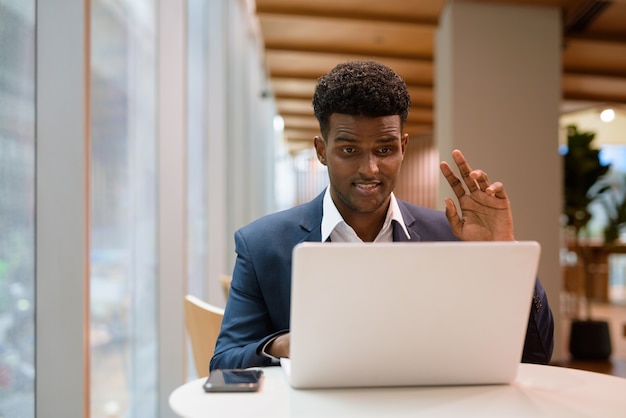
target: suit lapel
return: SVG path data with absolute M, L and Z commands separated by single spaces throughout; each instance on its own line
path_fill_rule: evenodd
M 396 200 L 400 209 L 405 224 L 410 236 L 408 240 L 401 226 L 395 221 L 392 222 L 393 230 L 393 242 L 422 241 L 421 235 L 419 233 L 415 228 L 415 219 L 413 215 L 406 207 L 404 202 L 400 200 Z
M 300 227 L 305 231 L 305 235 L 302 237 L 301 242 L 307 241 L 308 242 L 321 242 L 321 222 L 323 214 L 323 198 L 325 190 L 313 200 L 306 204 L 306 210 L 303 211 L 303 214 L 300 220 Z

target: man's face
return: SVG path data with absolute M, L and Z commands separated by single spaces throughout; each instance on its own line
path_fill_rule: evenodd
M 408 134 L 402 135 L 400 115 L 376 117 L 355 116 L 335 113 L 329 117 L 329 128 L 326 141 L 318 137 L 315 138 L 315 146 L 318 158 L 322 164 L 327 165 L 330 181 L 330 190 L 332 198 L 346 222 L 350 224 L 352 220 L 364 215 L 369 216 L 385 216 L 390 199 L 390 194 L 394 190 L 408 140 Z

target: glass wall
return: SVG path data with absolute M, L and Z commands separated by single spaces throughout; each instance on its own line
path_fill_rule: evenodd
M 35 283 L 35 214 L 35 5 L 35 0 L 0 0 L 0 417 L 34 417 L 35 341 L 34 329 Z
M 183 314 L 180 296 L 156 291 L 164 282 L 174 288 L 224 299 L 218 275 L 231 269 L 234 228 L 273 210 L 273 103 L 268 94 L 259 35 L 245 0 L 188 1 L 189 73 L 188 102 L 174 104 L 188 114 L 187 126 L 167 133 L 167 143 L 185 155 L 187 161 L 176 161 L 173 167 L 156 164 L 165 136 L 158 128 L 169 112 L 157 116 L 167 71 L 159 72 L 159 63 L 174 62 L 156 34 L 171 23 L 182 24 L 180 17 L 158 12 L 159 5 L 181 4 L 160 0 L 89 0 L 87 21 L 82 21 L 82 0 L 55 15 L 49 2 L 39 2 L 39 27 L 36 31 L 36 0 L 0 0 L 0 417 L 33 417 L 38 406 L 47 414 L 51 405 L 62 405 L 58 410 L 82 412 L 56 415 L 103 417 L 155 417 L 168 414 L 166 395 L 183 381 L 183 370 L 178 374 L 178 359 L 162 359 L 182 343 Z M 170 252 L 160 244 L 169 242 L 163 231 L 164 205 L 158 201 L 172 172 L 186 174 L 185 202 L 188 210 L 171 218 L 172 224 L 188 223 L 184 271 L 189 273 L 189 290 L 185 276 L 158 275 Z M 83 186 L 87 166 L 89 187 L 65 187 L 61 197 L 52 192 L 43 195 L 55 202 L 49 209 L 42 198 L 35 205 L 36 194 L 51 190 L 44 180 L 52 173 L 51 185 L 64 187 L 68 178 Z M 58 228 L 47 228 L 58 218 L 57 210 L 80 218 L 72 227 L 79 239 L 58 241 L 58 230 L 67 231 L 66 222 L 57 222 Z M 35 269 L 36 262 L 47 267 L 66 256 L 81 261 L 64 270 Z M 50 385 L 50 376 L 56 384 L 57 370 L 71 371 L 73 386 Z M 59 73 L 85 75 L 90 84 L 86 92 L 80 77 L 68 77 L 77 83 L 57 83 Z M 84 338 L 81 317 L 88 303 L 89 338 Z M 174 323 L 181 335 L 157 331 L 164 322 Z M 69 39 L 61 30 L 68 19 L 77 24 L 68 32 L 79 36 Z M 89 266 L 89 295 L 83 295 L 84 267 Z M 77 151 L 76 144 L 90 145 L 89 154 Z M 77 323 L 56 320 L 69 312 Z M 37 238 L 34 216 L 42 220 Z M 229 179 L 239 175 L 235 191 Z M 35 304 L 42 317 L 34 321 Z M 176 364 L 173 374 L 163 364 Z M 90 69 L 83 65 L 89 51 Z M 88 123 L 89 135 L 85 135 L 82 124 Z M 180 311 L 163 309 L 179 304 Z M 83 98 L 89 98 L 89 108 L 84 107 Z M 39 278 L 39 289 L 35 298 L 35 284 Z M 89 233 L 82 228 L 89 219 Z M 236 204 L 242 213 L 232 214 Z M 36 136 L 41 137 L 37 154 Z M 35 358 L 42 360 L 36 371 Z M 88 205 L 83 195 L 90 192 Z M 37 93 L 36 76 L 41 80 Z M 88 251 L 89 261 L 81 257 Z
M 157 356 L 156 209 L 156 6 L 153 0 L 93 0 L 91 8 L 91 91 L 92 95 L 91 148 L 91 276 L 90 281 L 91 301 L 91 416 L 106 418 L 126 416 L 157 417 Z
M 205 281 L 207 264 L 208 250 L 207 239 L 208 235 L 207 180 L 207 120 L 208 102 L 206 81 L 206 77 L 210 70 L 208 66 L 208 45 L 207 26 L 209 3 L 202 0 L 187 0 L 187 28 L 188 50 L 187 81 L 188 85 L 187 96 L 188 107 L 187 114 L 187 178 L 188 188 L 187 192 L 188 248 L 188 292 L 204 299 L 206 285 Z M 213 2 L 213 7 L 215 12 L 217 2 Z
M 283 181 L 275 183 L 275 166 L 279 158 L 290 158 L 282 154 L 274 125 L 275 103 L 269 90 L 259 29 L 247 1 L 219 0 L 187 0 L 187 8 L 187 204 L 187 230 L 188 292 L 218 306 L 225 306 L 225 295 L 219 282 L 219 276 L 231 274 L 234 263 L 234 230 L 256 218 L 276 210 L 283 202 L 274 198 L 279 188 L 282 196 L 293 197 L 289 189 L 294 184 L 285 178 L 292 168 L 290 164 L 281 173 Z

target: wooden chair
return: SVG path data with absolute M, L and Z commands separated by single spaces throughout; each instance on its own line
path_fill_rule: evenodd
M 219 334 L 224 312 L 224 309 L 211 305 L 192 295 L 186 295 L 184 302 L 184 312 L 186 329 L 190 338 L 192 349 L 195 369 L 198 377 L 203 377 L 208 375 L 208 368 L 210 360 L 213 355 L 216 341 Z
M 222 274 L 220 277 L 220 282 L 222 286 L 223 290 L 226 300 L 228 299 L 232 277 L 231 275 Z

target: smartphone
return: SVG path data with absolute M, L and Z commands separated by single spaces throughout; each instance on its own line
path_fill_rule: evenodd
M 259 369 L 217 369 L 212 371 L 203 386 L 206 392 L 253 392 L 258 390 L 263 376 L 263 371 Z

